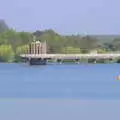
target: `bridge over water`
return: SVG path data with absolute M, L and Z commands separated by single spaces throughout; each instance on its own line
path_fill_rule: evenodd
M 101 54 L 97 54 L 93 53 L 95 54 L 23 54 L 19 55 L 23 58 L 25 58 L 32 64 L 38 64 L 36 63 L 41 64 L 46 64 L 47 60 L 51 59 L 52 60 L 56 61 L 60 60 L 58 61 L 69 60 L 73 60 L 77 62 L 78 61 L 80 61 L 80 59 L 94 59 L 96 61 L 98 59 L 105 59 L 103 60 L 108 59 L 119 59 L 120 57 L 120 53 L 111 53 Z
M 97 59 L 101 58 L 99 59 L 105 58 L 103 59 L 112 58 L 120 58 L 120 53 L 110 53 L 102 54 L 98 54 L 92 53 L 94 54 L 89 53 L 91 54 L 21 54 L 20 56 L 24 58 L 29 58 L 29 59 L 34 58 L 38 59 L 36 58 L 49 59 L 77 59 L 86 58 L 84 59 L 93 58 L 97 58 L 95 59 L 99 58 Z
M 30 64 L 46 64 L 49 59 L 57 61 L 69 60 L 73 60 L 77 62 L 78 61 L 81 59 L 95 59 L 95 61 L 98 59 L 119 59 L 120 57 L 120 53 L 109 53 L 99 54 L 95 53 L 81 54 L 47 54 L 47 51 L 46 42 L 42 43 L 37 41 L 38 42 L 34 42 L 29 45 L 28 53 L 26 54 L 21 54 L 20 56 L 21 58 L 25 58 L 28 62 L 29 61 Z

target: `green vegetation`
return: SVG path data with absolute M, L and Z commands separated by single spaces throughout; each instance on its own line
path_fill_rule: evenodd
M 69 46 L 68 47 L 64 47 L 61 52 L 63 53 L 70 54 L 74 54 L 81 53 L 81 52 L 80 48 L 77 48 L 76 46 L 76 48 Z
M 97 50 L 98 53 L 104 53 L 112 51 L 119 51 L 120 49 L 120 36 L 98 36 L 88 35 L 90 36 L 74 35 L 68 35 L 70 36 L 61 35 L 50 29 L 51 30 L 46 30 L 42 31 L 38 30 L 37 31 L 33 33 L 29 32 L 23 32 L 25 31 L 19 32 L 15 31 L 17 30 L 9 29 L 8 27 L 3 20 L 0 20 L 0 61 L 9 62 L 16 62 L 20 61 L 19 55 L 22 53 L 26 53 L 28 48 L 28 44 L 33 40 L 33 36 L 36 36 L 36 40 L 46 41 L 47 43 L 47 53 L 51 53 L 72 54 L 87 53 L 91 51 L 92 50 Z
M 12 48 L 11 45 L 1 45 L 0 48 L 0 54 L 1 60 L 5 61 L 6 62 L 12 62 L 14 59 L 14 53 Z

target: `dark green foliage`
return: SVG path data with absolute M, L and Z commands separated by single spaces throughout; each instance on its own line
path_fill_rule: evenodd
M 5 31 L 9 29 L 4 20 L 0 20 L 0 32 L 1 32 Z
M 117 63 L 120 63 L 120 59 L 119 60 L 118 58 Z
M 1 52 L 0 50 L 1 55 L 0 56 L 0 60 L 10 61 L 13 60 L 18 61 L 20 60 L 19 55 L 20 54 L 25 53 L 26 47 L 30 42 L 32 42 L 34 37 L 37 39 L 35 40 L 46 41 L 47 43 L 47 53 L 57 53 L 68 54 L 66 53 L 72 54 L 87 53 L 91 50 L 95 50 L 96 49 L 101 53 L 113 51 L 120 50 L 120 37 L 118 36 L 116 36 L 116 38 L 112 36 L 104 37 L 106 36 L 93 36 L 95 35 L 83 36 L 85 37 L 78 35 L 68 35 L 70 36 L 61 35 L 57 33 L 51 29 L 46 30 L 42 31 L 38 30 L 37 31 L 32 33 L 28 32 L 18 32 L 12 29 L 8 29 L 8 27 L 3 20 L 0 20 L 0 44 Z M 11 54 L 13 58 L 13 54 L 14 55 L 14 59 L 10 57 Z M 107 42 L 104 41 L 108 40 L 107 41 Z M 10 55 L 9 54 L 6 53 L 10 53 Z M 3 49 L 5 48 L 6 50 Z M 110 38 L 110 42 L 109 40 Z

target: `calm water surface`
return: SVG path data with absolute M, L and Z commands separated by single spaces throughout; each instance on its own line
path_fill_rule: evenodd
M 58 65 L 36 66 L 30 66 L 23 64 L 0 64 L 0 120 L 119 120 L 120 100 L 120 81 L 117 80 L 117 76 L 120 75 L 120 64 L 91 64 L 69 65 Z
M 0 97 L 3 98 L 3 97 L 8 98 L 66 98 L 95 99 L 120 99 L 120 81 L 117 80 L 117 76 L 120 75 L 120 64 L 93 64 L 65 65 L 66 64 L 58 65 L 37 66 L 29 66 L 25 64 L 0 64 Z

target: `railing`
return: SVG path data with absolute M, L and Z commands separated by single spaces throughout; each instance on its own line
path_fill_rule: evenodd
M 98 54 L 92 53 L 94 54 L 24 54 L 20 55 L 21 57 L 34 58 L 115 58 L 120 57 L 120 53 L 115 53 L 117 54 L 113 53 L 102 54 Z

